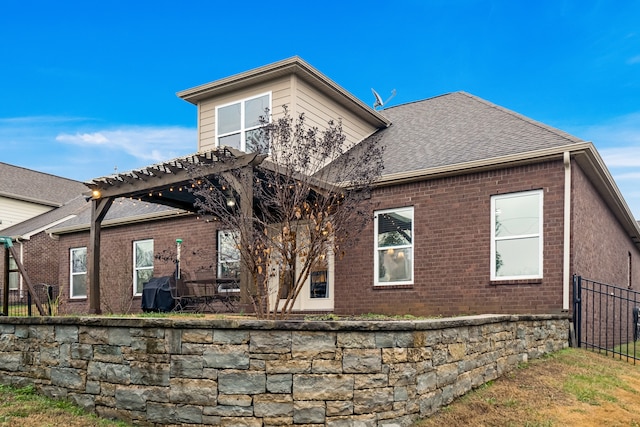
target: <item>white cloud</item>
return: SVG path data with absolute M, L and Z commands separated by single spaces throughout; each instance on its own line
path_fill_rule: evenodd
M 109 142 L 109 141 L 105 136 L 100 133 L 96 133 L 90 134 L 85 133 L 83 134 L 77 134 L 73 135 L 63 134 L 57 136 L 56 139 L 57 141 L 70 143 L 75 144 L 89 144 L 89 145 L 93 144 L 100 145 Z
M 639 55 L 632 57 L 627 60 L 627 63 L 630 64 L 636 64 L 640 63 L 640 55 Z
M 614 178 L 617 181 L 621 181 L 632 180 L 640 182 L 640 171 L 635 171 L 637 172 L 620 173 L 615 175 Z M 640 196 L 640 191 L 634 191 L 633 194 Z
M 112 174 L 115 168 L 119 171 L 138 169 L 149 165 L 192 153 L 197 150 L 197 136 L 196 129 L 176 126 L 106 126 L 101 122 L 86 118 L 57 116 L 34 116 L 24 117 L 0 118 L 0 161 L 21 166 L 39 171 L 79 180 L 85 180 L 100 176 Z
M 56 137 L 56 141 L 84 147 L 95 146 L 107 148 L 111 151 L 121 151 L 140 160 L 158 162 L 192 152 L 197 150 L 196 130 L 178 127 L 126 127 L 112 130 L 102 130 L 90 133 L 61 133 Z
M 631 167 L 640 168 L 640 145 L 636 146 L 628 146 L 605 148 L 598 150 L 609 168 L 624 168 Z
M 15 127 L 20 126 L 49 126 L 69 123 L 74 122 L 83 122 L 89 119 L 81 117 L 65 116 L 23 116 L 21 117 L 0 117 L 0 125 L 5 126 L 11 126 Z
M 638 189 L 640 181 L 640 112 L 618 117 L 605 123 L 569 130 L 587 140 L 593 141 L 633 213 L 636 218 L 640 218 L 640 193 Z

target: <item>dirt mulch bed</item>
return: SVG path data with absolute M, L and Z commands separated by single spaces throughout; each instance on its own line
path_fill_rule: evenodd
M 501 378 L 466 395 L 430 418 L 420 421 L 414 427 L 449 426 L 614 426 L 640 426 L 640 365 L 584 350 L 567 349 L 546 358 L 534 361 Z

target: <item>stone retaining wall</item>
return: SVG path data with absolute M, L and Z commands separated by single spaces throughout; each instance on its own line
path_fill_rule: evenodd
M 68 399 L 103 416 L 127 420 L 138 425 L 193 424 L 232 426 L 267 426 L 290 425 L 321 426 L 407 426 L 418 417 L 428 416 L 457 397 L 513 369 L 520 363 L 568 346 L 569 321 L 567 315 L 483 315 L 457 318 L 414 321 L 349 321 L 331 322 L 126 318 L 0 318 L 0 382 L 17 386 L 32 384 L 46 395 Z

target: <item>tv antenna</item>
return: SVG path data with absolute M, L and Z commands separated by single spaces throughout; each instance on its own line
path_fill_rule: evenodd
M 382 101 L 382 99 L 380 95 L 372 88 L 371 89 L 371 90 L 375 98 L 375 103 L 374 101 L 373 108 L 375 109 L 378 107 L 382 107 L 388 103 L 392 98 L 396 96 L 396 89 L 393 89 L 390 96 L 384 101 Z

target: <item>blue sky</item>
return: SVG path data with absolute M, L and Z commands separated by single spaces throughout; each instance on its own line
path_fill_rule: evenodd
M 475 0 L 274 2 L 258 1 L 221 2 L 198 0 L 166 1 L 53 1 L 5 0 L 0 3 L 0 161 L 79 180 L 85 180 L 135 168 L 196 151 L 196 107 L 174 96 L 179 91 L 295 55 L 299 56 L 369 105 L 373 103 L 372 86 L 386 99 L 394 88 L 398 92 L 390 106 L 456 91 L 463 90 L 595 143 L 636 217 L 640 219 L 640 2 L 635 0 L 605 1 L 551 1 Z

